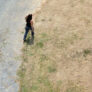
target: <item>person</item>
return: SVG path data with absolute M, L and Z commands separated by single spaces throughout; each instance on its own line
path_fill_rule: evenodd
M 31 31 L 32 38 L 34 38 L 34 28 L 32 18 L 32 14 L 28 14 L 25 18 L 26 22 L 25 31 L 24 35 L 24 39 L 23 39 L 25 43 L 27 35 L 30 29 Z

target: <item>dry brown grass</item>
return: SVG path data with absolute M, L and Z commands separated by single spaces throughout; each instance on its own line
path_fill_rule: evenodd
M 21 81 L 20 82 L 21 91 L 19 92 L 92 92 L 92 69 L 91 71 L 92 63 L 92 13 L 92 1 L 90 0 L 50 0 L 42 7 L 41 11 L 38 12 L 35 18 L 35 37 L 34 44 L 30 46 L 31 45 L 25 45 L 23 58 L 24 57 L 25 58 L 23 64 L 22 64 L 20 72 L 19 71 Z

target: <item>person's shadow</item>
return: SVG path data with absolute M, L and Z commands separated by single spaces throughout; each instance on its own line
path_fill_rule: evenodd
M 34 37 L 30 37 L 32 38 L 28 38 L 26 41 L 27 45 L 33 45 L 34 43 Z

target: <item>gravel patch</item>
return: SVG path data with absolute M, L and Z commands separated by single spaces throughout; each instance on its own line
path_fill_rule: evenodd
M 1 0 L 0 3 L 0 26 L 1 24 L 0 29 L 0 92 L 18 92 L 19 88 L 18 82 L 17 81 L 17 77 L 16 73 L 21 63 L 21 59 L 15 59 L 21 55 L 21 50 L 23 43 L 22 44 L 23 35 L 24 34 L 20 33 L 24 31 L 25 22 L 24 18 L 26 14 L 31 13 L 33 13 L 37 8 L 38 7 L 41 5 L 41 0 L 34 0 L 36 1 L 32 0 Z

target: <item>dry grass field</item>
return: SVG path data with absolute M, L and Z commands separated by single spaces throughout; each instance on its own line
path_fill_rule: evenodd
M 20 92 L 92 92 L 92 41 L 92 1 L 90 0 L 48 0 L 42 7 L 40 11 L 36 13 L 35 18 L 35 37 L 34 42 L 30 41 L 30 33 L 27 39 L 28 40 L 26 44 L 24 44 L 23 53 L 23 62 L 18 73 L 20 77 Z

